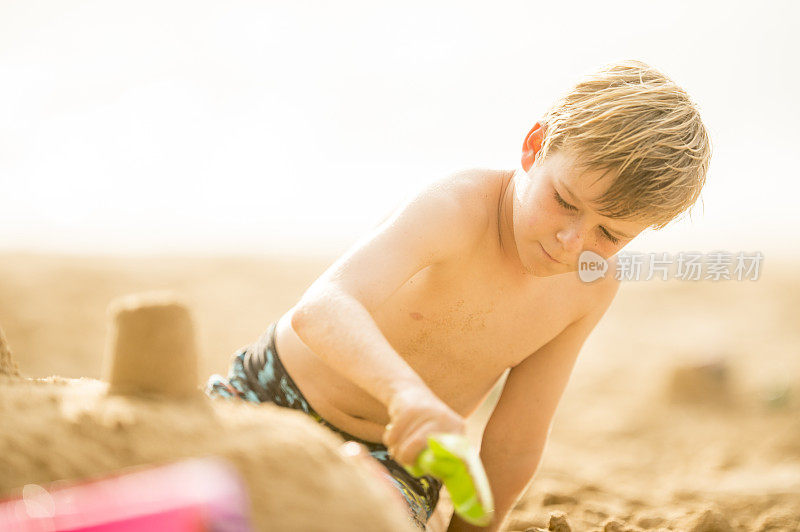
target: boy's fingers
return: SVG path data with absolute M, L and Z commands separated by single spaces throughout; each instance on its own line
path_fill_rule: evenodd
M 422 427 L 428 426 L 429 425 L 422 421 L 415 424 L 415 426 L 401 434 L 395 430 L 395 434 L 388 440 L 388 444 L 385 444 L 390 454 L 394 458 L 396 457 L 401 453 L 403 448 L 413 439 L 418 430 Z
M 393 426 L 390 422 L 385 428 L 385 430 L 382 436 L 382 441 L 384 445 L 388 448 L 392 446 L 393 441 L 392 437 L 393 433 Z
M 397 456 L 394 457 L 395 461 L 405 465 L 413 465 L 419 455 L 427 446 L 427 433 L 421 429 L 414 433 L 414 435 L 406 440 L 398 446 L 397 452 Z
M 399 430 L 392 427 L 391 433 L 387 433 L 389 437 L 385 437 L 385 444 L 388 450 L 389 454 L 393 459 L 398 460 L 398 456 L 403 455 L 405 449 L 411 441 L 416 433 L 423 427 L 427 425 L 423 420 L 415 420 L 414 426 L 411 427 L 411 430 L 406 430 L 401 434 Z M 416 456 L 415 454 L 413 459 L 407 463 L 412 463 Z
M 420 420 L 419 416 L 415 416 L 413 412 L 409 412 L 404 415 L 396 419 L 393 418 L 387 426 L 383 436 L 383 444 L 390 448 L 403 439 L 405 435 L 409 433 L 409 425 L 416 425 Z
M 392 431 L 393 427 L 394 426 L 390 423 L 386 425 L 382 435 L 381 436 L 381 440 L 384 445 L 388 448 L 390 443 L 389 440 L 388 436 L 391 431 Z
M 407 435 L 397 446 L 397 456 L 396 460 L 407 465 L 413 465 L 419 455 L 428 445 L 428 437 L 431 433 L 429 424 L 423 423 Z

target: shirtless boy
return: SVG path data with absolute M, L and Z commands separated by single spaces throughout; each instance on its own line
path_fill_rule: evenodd
M 465 433 L 465 419 L 474 412 L 506 369 L 511 368 L 499 400 L 485 428 L 479 450 L 495 500 L 495 518 L 489 528 L 476 528 L 453 516 L 448 530 L 497 530 L 536 472 L 555 412 L 582 344 L 606 311 L 618 290 L 613 264 L 605 277 L 591 283 L 582 283 L 576 272 L 581 251 L 590 250 L 609 260 L 645 228 L 659 229 L 695 204 L 704 183 L 711 152 L 709 138 L 696 107 L 684 91 L 659 71 L 636 60 L 609 64 L 585 77 L 562 96 L 524 138 L 520 169 L 514 171 L 470 170 L 433 182 L 340 257 L 307 290 L 297 304 L 274 323 L 260 341 L 237 354 L 227 379 L 214 376 L 209 383 L 209 392 L 300 409 L 348 439 L 359 441 L 383 464 L 408 502 L 416 523 L 422 529 L 436 506 L 441 485 L 432 477 L 413 478 L 398 464 L 411 464 L 426 445 L 427 435 L 438 432 Z

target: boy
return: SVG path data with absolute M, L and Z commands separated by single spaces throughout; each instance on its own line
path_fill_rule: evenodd
M 495 517 L 489 528 L 475 528 L 453 515 L 449 530 L 497 530 L 537 470 L 554 414 L 583 342 L 608 308 L 618 288 L 611 266 L 604 278 L 583 284 L 576 273 L 579 255 L 587 249 L 609 260 L 646 227 L 661 228 L 695 203 L 704 183 L 711 151 L 708 134 L 690 97 L 664 74 L 639 61 L 624 61 L 602 67 L 575 85 L 536 123 L 523 141 L 522 168 L 515 171 L 474 170 L 453 175 L 431 184 L 343 255 L 311 285 L 297 304 L 273 324 L 260 342 L 238 353 L 228 380 L 214 377 L 208 391 L 299 408 L 347 438 L 361 442 L 386 468 L 409 503 L 415 521 L 422 529 L 436 506 L 441 484 L 432 477 L 411 478 L 398 464 L 412 464 L 432 432 L 465 432 L 465 418 L 474 412 L 507 367 L 511 369 L 500 398 L 484 430 L 480 453 L 495 500 Z

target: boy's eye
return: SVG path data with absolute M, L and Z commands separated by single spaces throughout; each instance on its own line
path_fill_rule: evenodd
M 610 234 L 605 228 L 601 227 L 601 229 L 605 236 L 610 241 L 614 244 L 618 243 L 619 239 Z
M 554 191 L 554 196 L 558 204 L 565 208 L 569 210 L 577 210 L 577 208 L 565 202 L 562 198 L 558 193 L 559 192 Z
M 569 210 L 577 210 L 577 208 L 565 202 L 561 196 L 559 195 L 557 191 L 554 191 L 554 197 L 558 204 L 565 208 Z M 619 239 L 610 234 L 604 227 L 600 227 L 604 235 L 611 243 L 616 244 L 619 242 Z

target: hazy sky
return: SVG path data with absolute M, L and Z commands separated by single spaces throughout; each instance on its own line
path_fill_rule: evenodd
M 631 249 L 651 251 L 726 249 L 800 254 L 800 132 L 800 47 L 798 2 L 495 2 L 335 2 L 65 1 L 0 1 L 0 249 L 84 252 L 198 252 L 202 253 L 337 252 L 352 243 L 425 182 L 467 167 L 516 168 L 523 136 L 557 96 L 584 73 L 612 60 L 631 58 L 649 62 L 669 75 L 693 96 L 712 135 L 714 154 L 705 192 L 691 222 L 681 222 L 631 244 Z

